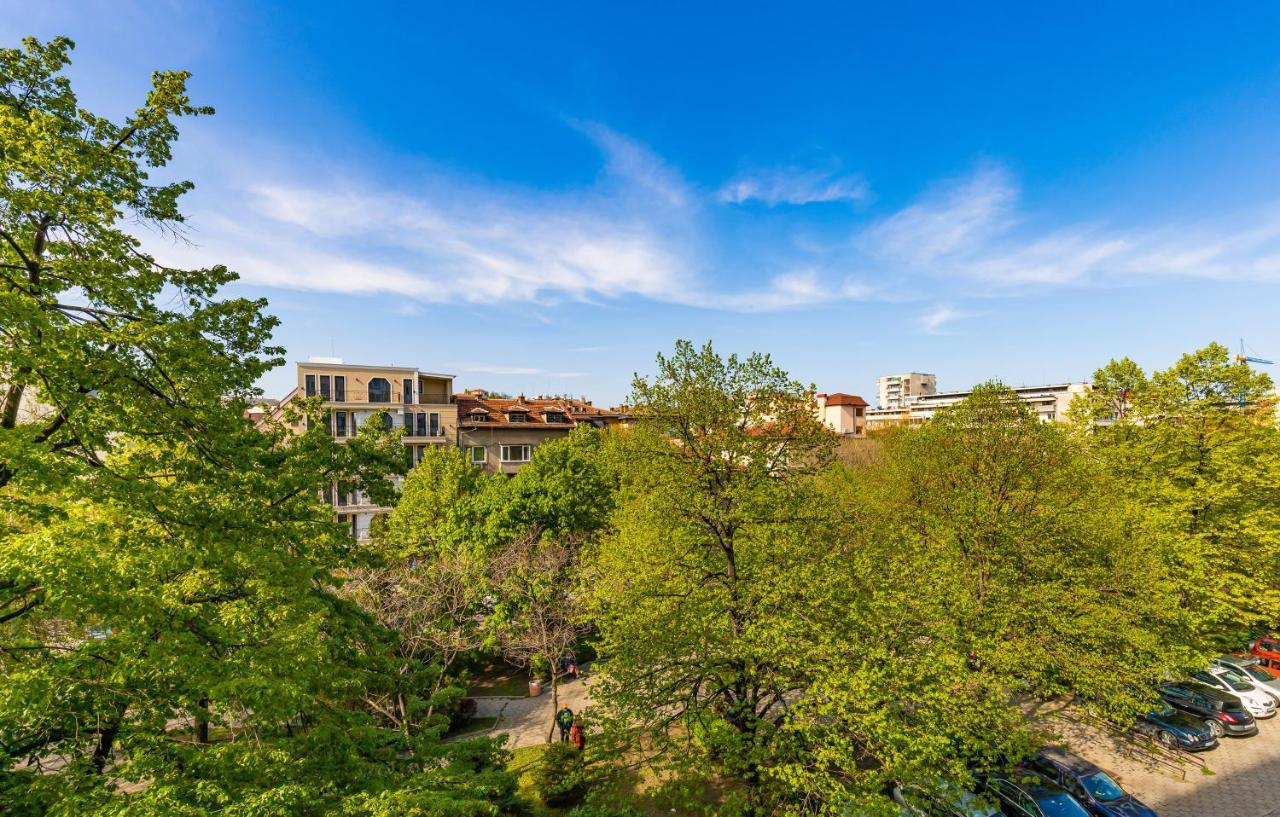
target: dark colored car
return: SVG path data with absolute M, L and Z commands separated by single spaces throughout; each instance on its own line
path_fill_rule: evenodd
M 1001 813 L 997 808 L 984 802 L 974 793 L 942 784 L 937 792 L 930 793 L 911 785 L 895 785 L 892 790 L 892 798 L 900 807 L 904 815 L 911 817 L 1000 817 Z
M 1218 739 L 1202 720 L 1166 705 L 1139 718 L 1133 727 L 1137 731 L 1150 736 L 1167 748 L 1179 748 L 1185 751 L 1206 751 L 1218 747 Z
M 1238 697 L 1194 681 L 1162 683 L 1157 690 L 1161 698 L 1172 707 L 1201 719 L 1217 738 L 1224 735 L 1237 736 L 1249 736 L 1258 734 L 1257 723 Z
M 1092 815 L 1099 817 L 1158 817 L 1156 812 L 1128 793 L 1103 770 L 1090 762 L 1063 750 L 1051 748 L 1041 751 L 1026 764 L 1044 779 L 1059 786 L 1074 797 Z
M 1027 772 L 1007 777 L 990 777 L 986 783 L 987 794 L 997 801 L 1004 817 L 1089 817 L 1088 812 L 1070 793 L 1034 774 Z

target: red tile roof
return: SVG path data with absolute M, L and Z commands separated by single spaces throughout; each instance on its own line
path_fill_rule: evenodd
M 865 407 L 870 405 L 860 396 L 837 392 L 826 395 L 826 406 L 858 406 Z
M 570 429 L 582 422 L 588 422 L 593 420 L 607 422 L 616 421 L 618 415 L 614 412 L 593 406 L 581 400 L 560 399 L 506 398 L 488 398 L 469 393 L 455 394 L 455 401 L 458 407 L 459 425 L 473 427 L 520 427 L 537 426 Z M 511 413 L 526 413 L 529 421 L 512 423 L 509 418 Z M 547 422 L 547 414 L 565 414 L 565 422 Z M 489 420 L 475 419 L 487 415 Z

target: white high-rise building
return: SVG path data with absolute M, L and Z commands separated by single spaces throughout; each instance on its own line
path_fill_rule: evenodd
M 880 409 L 900 409 L 915 398 L 936 393 L 936 375 L 913 372 L 879 377 L 877 381 L 877 404 Z

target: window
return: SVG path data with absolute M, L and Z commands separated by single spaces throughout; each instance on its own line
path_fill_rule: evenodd
M 390 413 L 385 411 L 381 413 L 383 429 L 387 431 L 392 430 L 394 422 Z
M 313 397 L 316 393 L 316 376 L 312 374 L 305 375 L 305 392 L 307 397 Z
M 548 423 L 567 423 L 567 418 L 565 414 L 560 412 L 547 412 L 545 415 L 545 421 Z
M 488 422 L 491 418 L 485 413 L 475 413 L 470 415 L 469 416 L 469 422 Z
M 389 382 L 385 378 L 376 377 L 371 379 L 368 384 L 368 401 L 386 403 L 391 401 L 391 390 Z
M 439 413 L 430 413 L 429 416 L 428 430 L 429 436 L 434 437 L 441 436 L 442 432 L 440 422 L 440 417 Z
M 528 421 L 528 416 L 527 412 L 510 412 L 508 415 L 509 422 L 516 423 L 524 423 Z
M 330 387 L 331 381 L 331 377 L 327 375 L 321 375 L 319 379 L 320 390 L 320 394 L 325 400 L 329 400 L 331 396 L 331 391 Z
M 334 433 L 334 426 L 332 414 L 327 411 L 324 416 L 326 433 L 327 435 L 332 437 Z
M 337 412 L 335 416 L 336 422 L 336 437 L 347 437 L 347 412 Z
M 402 381 L 403 385 L 403 401 L 405 404 L 409 404 L 413 403 L 413 397 L 412 380 L 407 378 Z
M 427 415 L 424 413 L 418 413 L 416 416 L 416 428 L 417 436 L 427 436 Z
M 333 376 L 334 398 L 335 402 L 345 402 L 345 376 L 339 376 Z
M 532 445 L 501 445 L 501 461 L 505 463 L 522 463 L 530 461 Z
M 469 448 L 470 456 L 470 462 L 474 465 L 483 465 L 486 460 L 485 448 L 482 446 L 472 446 Z

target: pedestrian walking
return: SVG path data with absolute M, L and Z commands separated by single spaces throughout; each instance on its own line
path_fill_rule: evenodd
M 580 751 L 584 751 L 586 742 L 585 733 L 580 714 L 573 719 L 569 740 Z
M 570 732 L 574 723 L 575 715 L 567 704 L 563 705 L 556 717 L 556 722 L 560 731 L 560 738 L 561 742 L 568 742 Z

